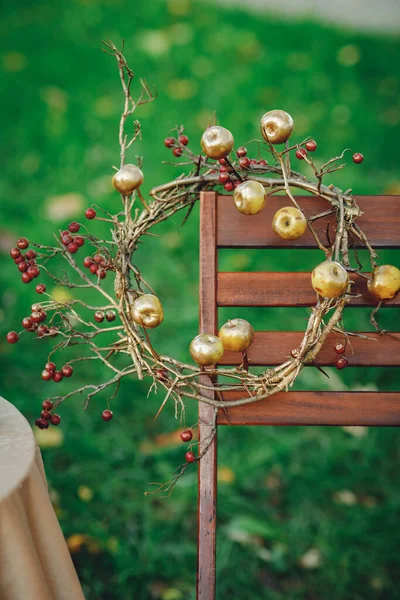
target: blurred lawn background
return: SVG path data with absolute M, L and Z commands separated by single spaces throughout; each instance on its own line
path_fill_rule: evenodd
M 36 298 L 33 287 L 23 285 L 7 252 L 20 234 L 46 244 L 54 231 L 65 227 L 71 219 L 81 220 L 85 208 L 94 202 L 113 212 L 120 201 L 111 187 L 112 166 L 118 162 L 117 130 L 122 101 L 115 61 L 100 51 L 100 39 L 126 40 L 126 54 L 134 71 L 158 89 L 158 99 L 138 112 L 143 128 L 143 139 L 129 156 L 144 155 L 145 190 L 175 177 L 176 167 L 160 163 L 171 158 L 162 141 L 176 123 L 184 123 L 194 149 L 214 109 L 223 125 L 232 130 L 239 145 L 258 135 L 259 118 L 267 109 L 284 108 L 295 119 L 295 142 L 310 134 L 318 143 L 317 158 L 324 161 L 347 147 L 365 154 L 363 166 L 352 165 L 332 178 L 333 183 L 359 194 L 399 193 L 399 40 L 329 28 L 312 22 L 287 22 L 183 0 L 126 2 L 115 0 L 39 0 L 35 3 L 19 0 L 3 4 L 1 23 L 1 193 L 0 248 L 2 255 L 0 325 L 1 391 L 32 423 L 44 398 L 60 391 L 39 377 L 51 343 L 24 336 L 16 347 L 5 343 L 5 333 L 19 324 Z M 398 472 L 399 436 L 395 430 L 355 428 L 224 428 L 219 437 L 219 481 L 218 599 L 325 600 L 400 599 L 398 561 L 400 492 Z M 144 495 L 151 481 L 167 481 L 185 452 L 171 406 L 153 423 L 161 399 L 147 394 L 147 387 L 133 380 L 125 383 L 112 405 L 115 417 L 109 425 L 99 418 L 107 398 L 96 397 L 85 414 L 77 397 L 62 406 L 62 426 L 39 435 L 51 495 L 88 600 L 185 600 L 194 598 L 196 557 L 196 469 L 185 475 L 169 501 Z M 198 296 L 198 210 L 181 229 L 181 214 L 158 230 L 162 237 L 147 239 L 136 258 L 165 306 L 166 322 L 153 336 L 159 351 L 186 359 L 188 343 L 197 332 Z M 387 369 L 349 369 L 339 375 L 329 368 L 329 380 L 313 369 L 303 371 L 297 388 L 399 390 L 399 372 Z M 221 266 L 224 270 L 309 270 L 321 257 L 312 252 L 222 251 Z M 308 310 L 221 310 L 221 323 L 229 316 L 244 316 L 258 329 L 303 329 Z M 107 372 L 86 362 L 62 388 L 105 379 Z M 347 328 L 370 329 L 367 310 L 346 316 Z M 381 326 L 398 330 L 398 312 L 394 308 L 381 315 Z M 380 253 L 382 261 L 399 262 L 399 256 L 389 251 Z M 196 407 L 188 405 L 188 424 L 196 422 Z M 93 233 L 106 234 L 100 223 L 92 225 Z M 65 352 L 62 363 L 73 355 Z

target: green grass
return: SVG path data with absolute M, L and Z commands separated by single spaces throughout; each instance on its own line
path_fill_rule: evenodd
M 134 152 L 144 156 L 145 189 L 174 177 L 175 169 L 160 162 L 171 158 L 161 142 L 176 122 L 185 124 L 190 140 L 198 140 L 213 111 L 241 144 L 258 135 L 258 119 L 265 110 L 280 107 L 294 115 L 296 142 L 311 134 L 318 142 L 318 159 L 326 160 L 346 147 L 365 153 L 365 162 L 334 175 L 332 182 L 361 194 L 399 192 L 399 81 L 396 72 L 400 51 L 397 40 L 367 36 L 307 22 L 285 23 L 267 16 L 256 17 L 187 1 L 149 2 L 40 0 L 34 4 L 20 0 L 2 7 L 1 36 L 2 169 L 0 175 L 0 249 L 3 253 L 0 301 L 2 393 L 32 421 L 52 385 L 41 381 L 40 373 L 50 347 L 47 341 L 24 339 L 14 348 L 4 343 L 4 334 L 27 314 L 35 296 L 31 287 L 22 285 L 6 253 L 20 234 L 45 242 L 93 202 L 113 211 L 118 200 L 110 185 L 113 164 L 118 160 L 117 125 L 122 102 L 114 60 L 99 52 L 101 38 L 126 39 L 126 53 L 135 71 L 158 89 L 158 99 L 139 113 L 144 136 Z M 222 428 L 219 437 L 220 488 L 219 492 L 218 599 L 251 600 L 359 600 L 399 598 L 398 527 L 400 496 L 398 481 L 399 437 L 394 429 L 367 429 L 361 438 L 340 428 Z M 175 443 L 172 406 L 153 424 L 160 398 L 147 395 L 146 387 L 133 380 L 125 381 L 113 406 L 115 418 L 108 426 L 99 417 L 107 398 L 95 399 L 85 414 L 78 398 L 62 407 L 62 445 L 42 449 L 51 493 L 65 535 L 87 535 L 73 556 L 88 600 L 186 600 L 195 596 L 196 470 L 186 474 L 169 501 L 143 495 L 152 481 L 165 481 L 182 460 L 184 446 Z M 197 333 L 198 253 L 198 211 L 182 229 L 180 216 L 160 228 L 161 238 L 148 238 L 136 258 L 165 305 L 166 321 L 154 337 L 157 348 L 174 356 L 186 358 L 188 342 Z M 399 390 L 399 375 L 395 369 L 349 370 L 339 376 L 331 370 L 331 384 L 313 369 L 305 369 L 297 385 L 304 389 L 325 385 L 353 389 Z M 319 260 L 315 252 L 238 252 L 222 252 L 221 262 L 225 269 L 303 270 Z M 258 329 L 303 328 L 307 311 L 302 309 L 242 310 Z M 107 374 L 87 362 L 65 386 L 103 379 Z M 346 316 L 347 327 L 368 327 L 368 313 L 362 310 Z M 382 326 L 397 329 L 398 311 L 393 309 L 382 314 Z M 311 549 L 318 551 L 316 569 L 306 569 L 301 559 Z M 195 406 L 188 404 L 188 423 L 196 421 Z M 398 262 L 398 256 L 387 250 L 381 260 Z M 226 309 L 219 318 L 233 316 L 232 309 Z M 97 225 L 92 229 L 100 234 L 107 231 Z

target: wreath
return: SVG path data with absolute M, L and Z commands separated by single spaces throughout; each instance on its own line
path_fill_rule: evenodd
M 41 376 L 44 380 L 58 382 L 73 375 L 75 364 L 85 360 L 100 360 L 112 373 L 107 381 L 97 384 L 87 384 L 68 393 L 44 400 L 36 425 L 41 429 L 60 424 L 61 418 L 56 412 L 64 401 L 78 394 L 84 394 L 84 408 L 88 408 L 91 398 L 106 390 L 113 390 L 102 416 L 104 421 L 110 421 L 114 415 L 109 406 L 117 392 L 122 379 L 133 375 L 150 380 L 149 392 L 163 387 L 165 395 L 156 417 L 169 401 L 174 403 L 176 417 L 184 418 L 186 398 L 206 403 L 214 408 L 209 437 L 197 453 L 193 441 L 186 452 L 186 459 L 169 482 L 160 486 L 157 490 L 168 493 L 189 465 L 202 459 L 216 434 L 217 411 L 262 400 L 291 387 L 304 366 L 313 362 L 331 332 L 343 333 L 343 342 L 335 346 L 337 369 L 344 369 L 349 362 L 345 354 L 349 334 L 342 325 L 343 310 L 353 297 L 351 275 L 355 273 L 368 279 L 368 292 L 378 301 L 370 321 L 379 330 L 375 315 L 382 302 L 394 297 L 400 291 L 400 271 L 394 265 L 377 266 L 377 255 L 357 222 L 362 213 L 351 192 L 324 183 L 326 176 L 343 168 L 345 151 L 318 167 L 312 157 L 318 145 L 310 137 L 297 144 L 289 144 L 294 125 L 291 115 L 281 110 L 270 110 L 261 119 L 262 146 L 269 152 L 270 160 L 250 160 L 245 147 L 234 148 L 234 138 L 229 130 L 211 123 L 201 137 L 202 154 L 191 151 L 183 126 L 176 127 L 176 134 L 165 139 L 165 145 L 186 171 L 174 179 L 151 190 L 149 199 L 145 199 L 140 188 L 144 178 L 141 158 L 136 165 L 127 163 L 127 153 L 141 134 L 140 122 L 133 119 L 133 134 L 126 133 L 127 123 L 139 107 L 155 99 L 155 94 L 142 78 L 138 94 L 133 96 L 134 75 L 123 54 L 111 41 L 104 41 L 102 50 L 116 58 L 124 100 L 119 126 L 120 163 L 111 180 L 121 197 L 122 211 L 112 215 L 96 204 L 86 209 L 86 222 L 105 221 L 111 226 L 110 240 L 99 239 L 86 224 L 71 221 L 67 230 L 59 232 L 53 245 L 38 244 L 21 237 L 10 252 L 24 283 L 29 284 L 44 272 L 59 286 L 78 290 L 88 288 L 98 293 L 99 305 L 89 305 L 79 298 L 59 302 L 47 292 L 45 284 L 37 283 L 35 291 L 45 299 L 32 305 L 32 313 L 22 320 L 23 333 L 30 332 L 39 338 L 57 338 Z M 186 220 L 203 190 L 214 190 L 222 187 L 232 194 L 236 209 L 252 218 L 261 211 L 271 195 L 284 191 L 291 204 L 275 213 L 271 227 L 277 235 L 288 240 L 300 238 L 308 227 L 325 259 L 313 269 L 310 282 L 316 293 L 316 302 L 312 309 L 301 343 L 282 364 L 256 375 L 249 370 L 247 351 L 255 336 L 251 324 L 242 319 L 232 319 L 223 326 L 217 335 L 211 332 L 197 336 L 190 344 L 191 365 L 158 353 L 151 342 L 151 330 L 163 322 L 162 303 L 132 258 L 144 236 L 156 225 L 169 219 L 179 211 L 186 210 Z M 292 192 L 293 187 L 322 198 L 328 203 L 326 210 L 307 219 Z M 349 253 L 354 241 L 368 248 L 372 274 L 360 273 L 361 264 L 351 267 Z M 314 228 L 314 222 L 329 215 L 336 219 L 336 229 L 332 238 L 327 231 L 327 241 L 321 241 Z M 69 345 L 88 351 L 76 357 L 60 368 L 55 365 L 56 355 Z M 241 365 L 230 368 L 216 367 L 225 350 L 243 353 Z M 308 164 L 313 176 L 309 179 L 293 170 L 290 163 L 293 157 Z M 60 276 L 50 270 L 52 259 L 61 255 L 70 268 Z M 233 401 L 223 401 L 221 393 L 233 390 L 242 396 Z M 181 432 L 182 441 L 191 443 L 193 434 L 191 428 Z M 6 336 L 9 343 L 17 342 L 21 334 L 11 330 Z M 113 293 L 103 283 L 111 276 L 115 279 Z M 112 333 L 113 341 L 103 346 L 104 334 Z M 90 254 L 81 260 L 82 246 L 91 248 Z M 362 153 L 351 156 L 357 165 L 363 161 Z M 217 383 L 216 375 L 223 376 L 225 383 Z

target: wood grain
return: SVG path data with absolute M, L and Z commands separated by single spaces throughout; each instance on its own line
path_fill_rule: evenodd
M 360 335 L 368 336 L 369 339 L 362 338 L 350 335 L 345 355 L 349 358 L 349 366 L 376 366 L 383 367 L 400 366 L 400 333 L 394 333 L 390 336 L 377 333 L 365 332 Z M 248 350 L 249 364 L 255 366 L 275 366 L 280 364 L 290 357 L 290 352 L 298 347 L 305 332 L 256 331 L 253 343 Z M 335 357 L 334 346 L 344 341 L 343 335 L 332 333 L 328 338 L 315 360 L 314 364 L 322 366 L 333 366 Z M 224 365 L 237 365 L 241 363 L 242 358 L 240 353 L 225 351 L 224 355 L 219 364 Z
M 310 306 L 316 303 L 316 294 L 311 285 L 311 274 L 306 272 L 297 273 L 259 272 L 219 272 L 217 278 L 217 298 L 218 306 L 250 306 L 269 307 Z M 367 293 L 367 279 L 355 274 L 351 274 L 351 279 L 354 283 L 352 291 L 363 296 L 351 300 L 350 306 L 374 306 L 378 303 Z M 385 306 L 400 306 L 400 294 L 391 301 L 385 303 Z
M 217 441 L 216 436 L 198 465 L 198 544 L 197 567 L 197 600 L 211 600 L 215 599 L 216 573 L 216 509 L 217 487 Z M 215 192 L 202 192 L 200 196 L 200 286 L 199 290 L 200 310 L 200 333 L 216 333 L 217 327 L 216 288 L 217 254 L 216 240 L 217 220 L 216 202 L 217 196 Z M 199 418 L 199 425 L 198 430 L 200 443 L 199 452 L 203 449 L 205 441 L 209 435 L 211 430 L 207 423 L 211 423 L 214 415 L 214 407 L 199 402 L 198 414 Z M 200 380 L 205 386 L 210 384 L 209 375 L 201 375 Z M 214 391 L 203 390 L 203 395 L 214 398 Z
M 400 392 L 328 392 L 302 391 L 300 392 L 281 392 L 265 400 L 246 405 L 228 409 L 229 423 L 223 410 L 219 411 L 218 424 L 223 425 L 325 425 L 400 426 Z M 234 400 L 243 396 L 235 392 L 224 393 L 224 400 Z
M 271 225 L 274 214 L 280 208 L 291 205 L 290 200 L 285 196 L 272 196 L 268 198 L 266 206 L 259 214 L 251 216 L 240 213 L 235 207 L 231 196 L 220 196 L 218 198 L 218 216 L 217 243 L 220 248 L 285 248 L 289 247 L 316 248 L 316 242 L 308 230 L 300 239 L 292 241 L 285 241 L 272 232 Z M 376 248 L 391 248 L 399 245 L 400 237 L 400 196 L 356 196 L 356 203 L 365 213 L 356 220 L 367 236 L 372 246 Z M 329 202 L 315 196 L 295 196 L 308 218 L 329 209 Z M 335 215 L 314 221 L 314 227 L 321 240 L 325 243 L 326 239 L 324 232 L 329 220 L 331 232 L 335 230 Z M 355 245 L 361 246 L 358 241 Z

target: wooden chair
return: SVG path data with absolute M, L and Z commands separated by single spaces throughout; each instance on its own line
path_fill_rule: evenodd
M 231 196 L 223 196 L 213 192 L 202 192 L 200 199 L 200 333 L 216 333 L 218 329 L 218 306 L 245 307 L 312 306 L 316 298 L 310 283 L 310 273 L 277 273 L 259 272 L 227 273 L 218 271 L 218 248 L 316 248 L 315 242 L 307 230 L 303 237 L 293 242 L 286 242 L 273 234 L 271 228 L 272 217 L 283 204 L 282 196 L 270 197 L 265 208 L 256 216 L 245 216 L 236 210 Z M 277 394 L 263 401 L 229 409 L 229 424 L 223 410 L 219 414 L 218 425 L 333 425 L 400 426 L 400 392 L 379 392 L 291 391 Z M 198 547 L 197 600 L 211 600 L 215 599 L 216 549 L 217 443 L 217 436 L 199 464 L 198 479 Z M 358 221 L 374 248 L 393 248 L 400 245 L 400 196 L 359 196 L 356 201 L 365 214 Z M 355 366 L 400 366 L 400 332 L 391 337 L 368 333 L 377 341 L 357 337 L 351 338 L 354 354 L 350 354 L 350 365 Z M 297 347 L 303 334 L 295 332 L 261 332 L 256 332 L 255 340 L 249 350 L 250 365 L 273 366 L 282 363 L 282 357 L 290 355 L 292 349 Z M 307 217 L 321 212 L 327 208 L 326 202 L 314 196 L 297 196 L 298 200 Z M 213 413 L 211 405 L 199 404 L 199 431 L 200 441 L 207 437 Z M 355 284 L 352 289 L 365 294 L 351 302 L 350 306 L 373 306 L 366 293 L 366 279 L 352 276 Z M 317 365 L 332 365 L 332 348 L 336 334 L 331 335 L 332 342 L 323 348 L 317 358 Z M 226 353 L 221 364 L 230 365 L 238 364 L 241 357 L 231 353 Z M 400 307 L 400 294 L 387 305 Z M 317 222 L 319 230 L 326 228 L 328 218 Z M 224 399 L 233 400 L 237 393 L 226 393 Z M 203 383 L 207 384 L 210 380 L 205 375 Z

